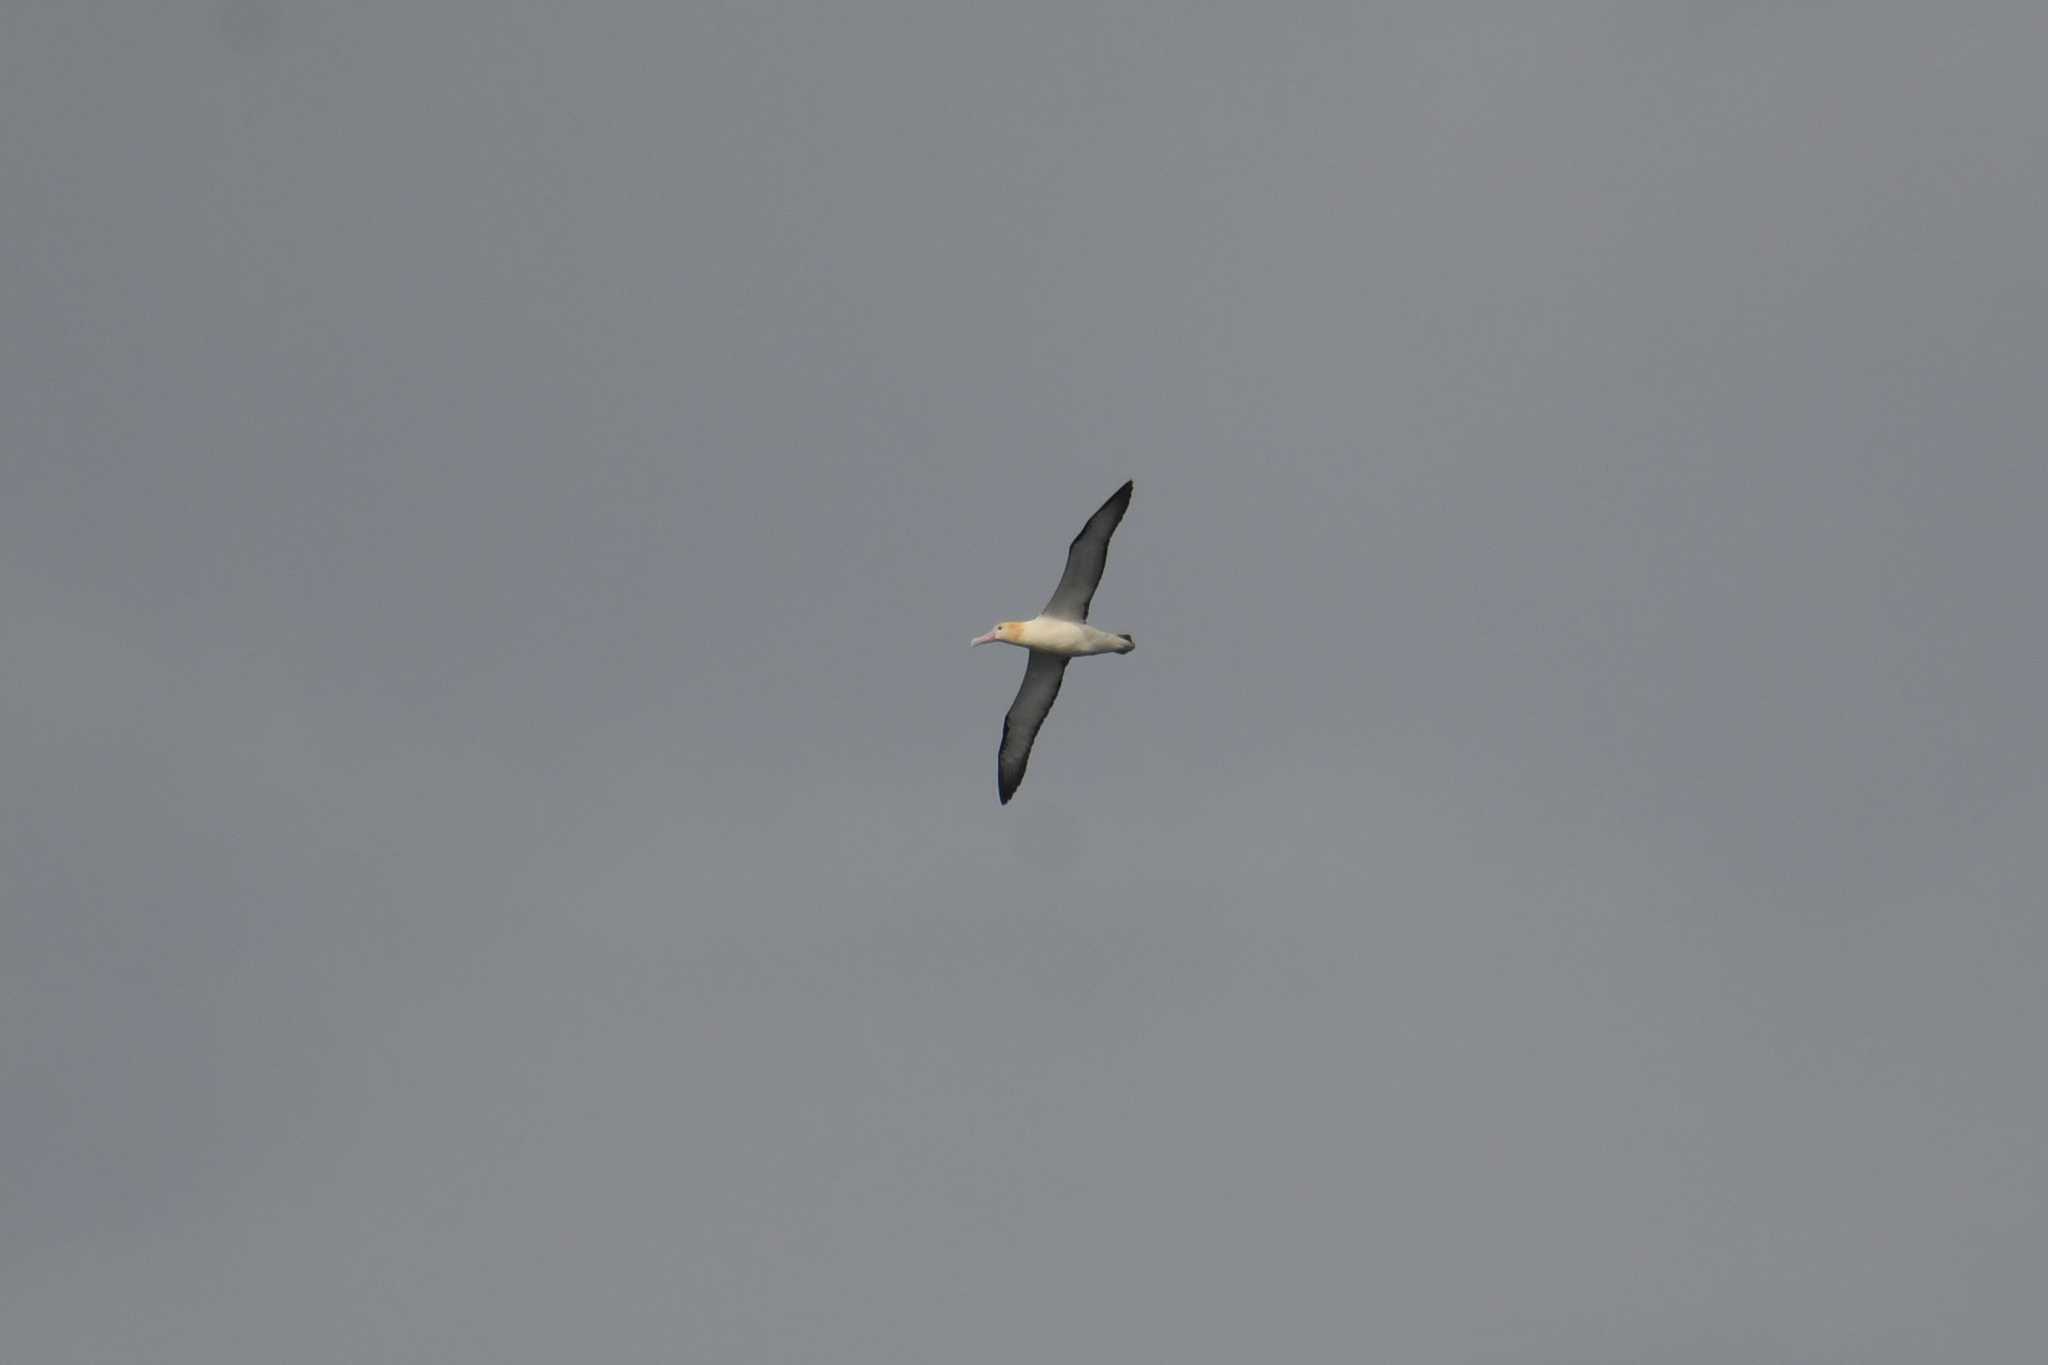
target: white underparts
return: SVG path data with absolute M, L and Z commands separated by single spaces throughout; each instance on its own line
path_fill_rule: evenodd
M 1135 647 L 1130 637 L 1100 630 L 1086 623 L 1040 616 L 1021 623 L 1012 642 L 1037 651 L 1071 657 L 1109 653 L 1128 653 Z

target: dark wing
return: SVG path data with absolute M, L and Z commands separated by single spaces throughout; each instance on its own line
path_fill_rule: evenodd
M 1059 692 L 1068 660 L 1065 656 L 1031 650 L 1022 685 L 1006 715 L 999 752 L 998 783 L 1000 801 L 1006 805 L 1022 781 L 1035 738 Z
M 1043 611 L 1043 616 L 1085 622 L 1092 598 L 1104 571 L 1109 541 L 1128 507 L 1133 491 L 1133 482 L 1128 481 L 1098 509 L 1071 543 L 1062 579 Z

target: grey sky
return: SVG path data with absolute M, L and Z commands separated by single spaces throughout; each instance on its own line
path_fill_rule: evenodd
M 21 1361 L 1836 1361 L 2019 1360 L 2047 1340 L 2048 735 L 2041 599 L 2048 504 L 2048 13 L 2037 4 L 1143 5 L 919 3 L 66 3 L 0 11 L 0 1354 Z M 1015 804 L 996 805 L 994 748 L 1022 659 L 966 640 L 1043 602 L 1079 522 L 1126 476 L 1138 484 L 1095 609 L 1139 651 L 1074 667 Z

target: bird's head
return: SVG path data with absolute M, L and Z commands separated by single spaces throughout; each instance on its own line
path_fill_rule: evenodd
M 1017 622 L 1001 622 L 987 633 L 970 642 L 976 646 L 993 642 L 1017 643 L 1022 624 Z

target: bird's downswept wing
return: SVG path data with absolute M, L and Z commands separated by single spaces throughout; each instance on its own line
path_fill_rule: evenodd
M 1086 621 L 1092 598 L 1104 571 L 1109 541 L 1128 508 L 1135 483 L 1128 480 L 1091 517 L 1071 543 L 1062 579 L 1041 613 L 1047 617 L 1077 621 Z
M 1063 656 L 1033 650 L 1030 654 L 1022 684 L 1005 718 L 998 763 L 998 784 L 1000 803 L 1007 804 L 1022 781 L 1035 738 L 1059 692 L 1068 660 Z

